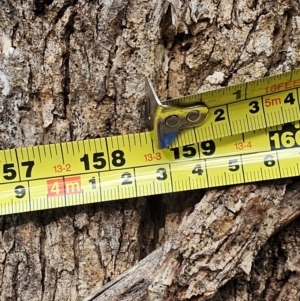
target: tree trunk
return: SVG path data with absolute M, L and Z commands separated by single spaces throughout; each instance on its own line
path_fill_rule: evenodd
M 144 95 L 144 75 L 151 79 L 160 98 L 166 99 L 243 82 L 296 68 L 299 64 L 300 24 L 299 4 L 295 1 L 198 0 L 146 1 L 110 0 L 37 0 L 21 1 L 1 0 L 0 12 L 0 147 L 4 149 L 107 136 L 144 131 L 141 119 L 141 105 Z M 20 300 L 44 301 L 53 300 L 198 300 L 223 301 L 254 300 L 300 300 L 300 185 L 296 178 L 212 189 L 177 193 L 103 203 L 94 204 L 4 216 L 0 217 L 0 301 Z

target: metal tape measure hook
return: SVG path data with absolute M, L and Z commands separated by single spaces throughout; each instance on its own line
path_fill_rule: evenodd
M 183 106 L 165 105 L 161 103 L 149 79 L 145 77 L 145 92 L 146 96 L 145 111 L 145 122 L 147 129 L 151 132 L 151 136 L 155 145 L 159 150 L 168 147 L 177 136 L 181 130 L 197 126 L 203 123 L 208 115 L 208 109 L 203 103 L 198 103 L 192 106 Z

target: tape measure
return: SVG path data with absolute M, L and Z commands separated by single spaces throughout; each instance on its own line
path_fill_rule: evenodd
M 299 94 L 300 80 L 300 68 L 293 71 L 237 85 L 193 95 L 171 100 L 164 103 L 174 105 L 191 105 L 196 102 L 203 102 L 209 110 L 208 116 L 205 122 L 200 126 L 190 130 L 180 133 L 171 146 L 175 147 L 182 145 L 206 140 L 215 139 L 265 128 L 294 121 L 300 120 Z
M 192 104 L 201 100 L 209 109 L 207 120 L 201 126 L 181 132 L 168 149 L 156 149 L 149 132 L 29 147 L 0 151 L 0 190 L 0 215 L 60 207 L 174 192 L 272 179 L 300 175 L 300 108 L 299 103 L 300 69 L 279 75 L 261 79 L 251 82 L 171 100 L 165 103 L 172 105 Z

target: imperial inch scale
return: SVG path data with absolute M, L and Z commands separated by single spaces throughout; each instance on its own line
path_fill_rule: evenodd
M 162 102 L 158 98 L 150 81 L 146 79 L 145 86 L 146 94 L 145 121 L 149 131 L 141 133 L 62 143 L 5 150 L 0 150 L 0 215 L 76 205 L 172 192 L 265 180 L 300 175 L 300 101 L 299 97 L 300 81 L 300 70 L 294 70 L 286 73 L 216 90 L 188 96 Z

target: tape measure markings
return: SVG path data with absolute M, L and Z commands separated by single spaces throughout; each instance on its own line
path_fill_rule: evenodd
M 287 149 L 228 157 L 218 157 L 206 159 L 195 159 L 188 161 L 169 164 L 160 164 L 133 168 L 129 168 L 86 174 L 65 176 L 48 179 L 23 181 L 16 187 L 13 183 L 3 184 L 1 204 L 1 214 L 5 214 L 65 206 L 90 203 L 96 201 L 104 201 L 155 194 L 210 187 L 277 178 L 282 176 L 286 177 L 299 174 L 299 166 L 297 161 L 297 171 L 294 167 L 296 157 L 299 162 L 299 147 Z M 94 189 L 98 190 L 97 199 L 90 196 Z M 27 190 L 34 193 L 30 196 L 26 194 Z M 42 192 L 45 197 L 40 197 Z M 11 195 L 14 190 L 15 196 Z M 198 180 L 199 175 L 202 179 Z
M 185 160 L 196 157 L 200 159 L 210 156 L 232 156 L 241 152 L 248 153 L 259 152 L 281 147 L 290 147 L 300 145 L 300 135 L 299 124 L 292 125 L 286 125 L 279 130 L 272 129 L 268 131 L 264 130 L 253 132 L 249 132 L 194 144 L 162 150 L 152 151 L 152 142 L 147 134 L 143 134 L 144 140 L 138 139 L 142 135 L 135 134 L 105 138 L 55 144 L 23 148 L 14 150 L 6 150 L 0 152 L 1 161 L 4 162 L 1 183 L 27 180 L 28 178 L 33 179 L 40 179 L 41 175 L 46 173 L 47 177 L 54 177 L 58 175 L 79 174 L 92 171 L 106 171 L 120 168 L 153 165 L 163 163 L 168 163 L 178 159 Z M 103 149 L 104 143 L 100 139 L 105 139 L 108 145 Z M 122 137 L 122 145 L 117 141 Z M 118 144 L 123 149 L 115 149 Z M 74 150 L 74 144 L 77 144 L 77 150 Z M 7 158 L 9 153 L 10 160 Z
M 215 106 L 210 109 L 208 119 L 203 126 L 184 132 L 180 137 L 182 145 L 173 145 L 168 149 L 156 150 L 149 133 L 142 133 L 72 142 L 68 142 L 9 150 L 0 151 L 0 159 L 2 170 L 0 177 L 1 194 L 0 205 L 0 214 L 13 213 L 124 198 L 233 184 L 290 176 L 299 175 L 300 128 L 299 123 L 279 125 L 300 119 L 299 101 L 300 69 L 279 76 L 208 92 L 197 95 L 185 97 L 186 101 L 204 100 Z M 182 98 L 174 101 L 181 102 Z
M 239 133 L 251 131 L 268 127 L 289 122 L 300 120 L 299 89 L 290 89 L 288 90 L 270 94 L 270 96 L 261 95 L 255 98 L 236 100 L 230 103 L 220 106 L 210 107 L 210 109 L 205 123 L 193 130 L 195 134 L 189 137 L 189 133 L 193 133 L 191 129 L 187 129 L 179 134 L 175 140 L 171 145 L 171 147 L 183 145 L 185 140 L 187 144 L 238 134 Z M 208 101 L 202 100 L 206 104 L 210 103 Z M 245 123 L 245 119 L 251 122 Z
M 246 133 L 232 137 L 227 137 L 173 149 L 158 151 L 153 154 L 146 151 L 153 147 L 147 134 L 142 135 L 148 142 L 148 147 L 140 140 L 141 146 L 136 143 L 135 134 L 122 137 L 101 138 L 107 141 L 107 149 L 100 148 L 102 139 L 94 139 L 76 142 L 70 142 L 52 145 L 30 147 L 21 149 L 0 151 L 1 155 L 9 153 L 11 161 L 5 160 L 3 166 L 3 177 L 6 183 L 2 180 L 2 202 L 3 214 L 41 209 L 45 209 L 51 202 L 51 208 L 74 204 L 94 202 L 89 195 L 95 196 L 94 189 L 99 188 L 97 199 L 103 201 L 121 198 L 140 196 L 149 194 L 178 191 L 176 187 L 181 187 L 185 190 L 195 187 L 200 188 L 239 183 L 246 181 L 274 178 L 281 175 L 277 172 L 273 176 L 268 169 L 268 174 L 260 176 L 256 172 L 253 178 L 251 169 L 261 170 L 261 166 L 257 166 L 257 160 L 266 162 L 268 168 L 272 166 L 274 160 L 266 155 L 266 151 L 272 148 L 297 148 L 299 156 L 300 133 L 299 125 L 284 125 L 280 130 L 266 132 Z M 183 170 L 193 174 L 207 174 L 200 182 L 189 177 L 184 179 Z M 34 161 L 37 152 L 42 156 L 40 147 L 44 149 L 44 160 Z M 115 149 L 116 145 L 120 146 L 119 139 L 122 139 L 124 150 Z M 285 171 L 282 176 L 291 176 L 296 171 Z M 42 207 L 36 204 L 36 199 L 45 200 Z M 244 172 L 245 165 L 250 166 L 250 171 Z M 235 174 L 228 173 L 227 169 L 231 172 L 241 170 Z M 111 162 L 114 167 L 110 168 L 107 162 Z M 48 175 L 43 178 L 39 175 L 44 173 Z M 141 156 L 137 156 L 139 148 L 141 152 Z M 249 152 L 245 154 L 240 155 L 241 151 Z M 170 179 L 161 185 L 159 181 L 164 181 Z M 73 153 L 69 153 L 69 149 L 74 149 Z M 68 163 L 71 157 L 74 162 Z M 77 151 L 73 146 L 77 143 Z M 283 159 L 275 158 L 278 162 Z M 19 208 L 14 207 L 18 202 Z M 181 180 L 185 183 L 182 187 Z M 135 148 L 131 148 L 135 142 Z M 66 159 L 64 164 L 62 157 Z

